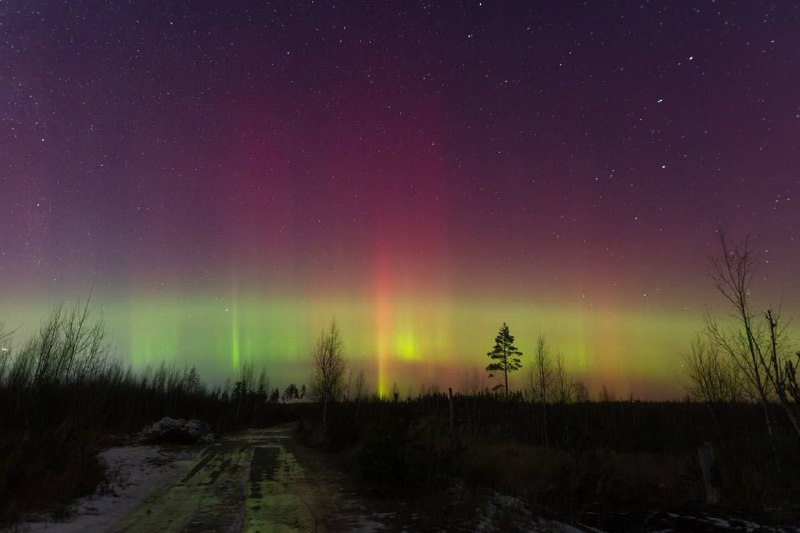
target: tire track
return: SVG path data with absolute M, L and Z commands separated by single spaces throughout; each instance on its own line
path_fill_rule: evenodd
M 162 492 L 155 495 L 114 529 L 125 532 L 164 531 L 168 532 L 237 531 L 241 529 L 243 481 L 246 477 L 252 455 L 252 448 L 233 442 L 227 442 L 220 445 L 214 445 L 203 451 L 199 460 L 185 477 Z
M 196 461 L 179 481 L 148 499 L 144 504 L 115 527 L 114 531 L 133 532 L 150 532 L 154 531 L 195 533 L 216 531 L 239 532 L 327 531 L 326 518 L 334 509 L 332 496 L 309 480 L 293 454 L 287 450 L 285 443 L 290 439 L 293 426 L 281 426 L 275 428 L 247 431 L 204 449 Z

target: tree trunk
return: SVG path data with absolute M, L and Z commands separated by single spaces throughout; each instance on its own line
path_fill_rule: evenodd
M 797 437 L 800 439 L 800 426 L 793 412 L 791 407 L 788 403 L 785 398 L 781 398 L 781 404 L 786 414 L 792 425 Z
M 768 401 L 765 395 L 762 392 L 760 395 L 763 413 L 764 413 L 765 422 L 767 427 L 768 435 L 772 440 L 773 436 L 773 431 L 770 417 L 768 407 Z
M 771 358 L 772 372 L 767 373 L 768 377 L 771 377 L 775 389 L 782 407 L 793 428 L 798 439 L 800 439 L 800 426 L 788 402 L 786 391 L 786 383 L 785 376 L 781 376 L 781 366 L 778 359 L 777 352 L 777 344 L 776 329 L 777 323 L 770 309 L 766 314 L 770 330 L 771 352 Z
M 452 387 L 448 387 L 449 413 L 449 422 L 451 438 L 451 442 L 455 445 L 456 438 L 455 435 L 455 423 L 454 402 L 452 390 Z
M 720 503 L 721 497 L 721 481 L 718 467 L 713 448 L 710 442 L 704 442 L 702 446 L 698 449 L 698 457 L 704 481 L 706 496 L 706 503 L 709 505 L 716 505 Z
M 544 439 L 545 449 L 548 450 L 549 448 L 549 438 L 547 418 L 547 404 L 544 397 L 542 399 L 543 425 Z
M 327 408 L 328 402 L 326 397 L 324 400 L 323 398 L 323 410 L 322 423 L 323 435 L 327 435 Z

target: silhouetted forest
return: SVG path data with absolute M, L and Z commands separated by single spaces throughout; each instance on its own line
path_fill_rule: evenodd
M 691 396 L 682 402 L 615 401 L 605 388 L 598 401 L 590 401 L 585 388 L 571 378 L 559 353 L 554 354 L 541 336 L 529 367 L 524 369 L 507 324 L 502 325 L 486 371 L 501 376 L 501 385 L 491 390 L 480 371 L 469 372 L 457 391 L 423 386 L 418 396 L 402 398 L 396 385 L 387 399 L 370 395 L 363 372 L 352 375 L 335 322 L 321 334 L 310 357 L 310 386 L 290 384 L 283 392 L 269 384 L 268 370 L 244 362 L 232 384 L 210 390 L 195 369 L 165 365 L 136 372 L 110 355 L 103 322 L 86 302 L 72 307 L 57 306 L 32 337 L 15 347 L 13 335 L 0 331 L 0 524 L 9 524 L 30 511 L 58 511 L 73 498 L 93 491 L 105 474 L 95 454 L 107 446 L 134 442 L 141 429 L 164 416 L 199 419 L 211 424 L 216 434 L 298 420 L 297 440 L 325 452 L 364 488 L 387 497 L 400 497 L 458 512 L 443 501 L 455 482 L 517 496 L 548 517 L 615 529 L 625 526 L 607 521 L 611 516 L 708 505 L 768 521 L 798 520 L 800 485 L 799 447 L 792 416 L 798 405 L 774 387 L 780 383 L 789 391 L 794 367 L 783 365 L 782 382 L 774 381 L 778 359 L 761 359 L 774 375 L 757 366 L 766 378 L 763 399 L 733 367 L 725 367 L 718 345 L 713 359 L 691 352 L 700 366 L 689 366 Z M 515 392 L 506 388 L 508 371 L 527 370 L 526 388 Z M 710 446 L 715 458 L 710 471 L 703 472 L 697 450 Z M 719 397 L 708 395 L 709 382 L 739 392 Z M 775 346 L 769 335 L 758 334 L 754 339 Z

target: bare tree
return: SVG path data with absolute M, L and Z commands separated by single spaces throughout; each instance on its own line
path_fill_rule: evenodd
M 538 341 L 533 363 L 528 372 L 530 397 L 532 401 L 540 403 L 542 412 L 542 419 L 545 448 L 549 447 L 549 439 L 547 423 L 547 404 L 551 398 L 554 379 L 554 374 L 552 360 L 544 336 L 540 334 Z
M 245 361 L 241 367 L 240 372 L 239 380 L 234 387 L 234 394 L 236 395 L 237 403 L 237 409 L 235 415 L 235 421 L 238 422 L 240 417 L 241 412 L 249 394 L 253 392 L 254 382 L 254 366 L 252 361 Z
M 323 425 L 323 433 L 327 432 L 327 415 L 328 403 L 341 399 L 345 392 L 345 384 L 344 377 L 347 366 L 344 356 L 343 344 L 337 324 L 332 320 L 329 330 L 321 332 L 312 353 L 312 363 L 311 392 L 315 399 L 322 403 L 323 409 L 322 419 Z
M 462 384 L 462 393 L 468 396 L 477 396 L 486 389 L 486 381 L 485 376 L 476 366 L 471 371 L 467 371 L 464 377 L 464 380 Z
M 357 402 L 361 400 L 366 394 L 366 383 L 364 374 L 363 370 L 360 370 L 355 379 L 353 387 L 354 391 L 354 400 Z
M 360 413 L 360 408 L 362 399 L 366 394 L 366 385 L 365 378 L 363 370 L 359 370 L 354 382 L 354 400 L 356 404 L 356 420 L 358 420 Z
M 691 398 L 711 404 L 726 402 L 734 402 L 742 400 L 744 393 L 741 374 L 737 366 L 733 365 L 728 359 L 722 356 L 716 345 L 703 336 L 698 335 L 691 344 L 689 353 L 684 356 L 683 363 L 684 372 L 688 380 L 684 387 Z
M 353 385 L 353 370 L 348 368 L 346 379 L 343 388 L 344 391 L 341 399 L 345 401 L 349 401 Z
M 798 439 L 800 439 L 800 426 L 790 403 L 790 395 L 797 401 L 797 397 L 794 393 L 798 388 L 795 372 L 791 362 L 783 349 L 786 327 L 780 324 L 779 312 L 768 309 L 765 315 L 768 324 L 770 345 L 768 359 L 766 366 L 766 374 L 778 398 L 780 404 Z
M 467 427 L 468 432 L 473 435 L 478 434 L 480 426 L 480 422 L 483 417 L 485 408 L 482 396 L 488 389 L 486 381 L 486 376 L 476 366 L 470 371 L 466 372 L 462 386 L 462 392 L 465 396 Z
M 773 437 L 773 422 L 769 407 L 775 399 L 782 408 L 796 435 L 800 440 L 800 426 L 790 401 L 798 402 L 794 392 L 797 387 L 795 368 L 790 359 L 787 349 L 786 325 L 780 322 L 780 313 L 769 308 L 764 314 L 754 311 L 751 299 L 752 282 L 760 264 L 757 256 L 751 247 L 749 238 L 745 238 L 740 245 L 730 246 L 720 231 L 720 256 L 712 259 L 711 277 L 717 289 L 733 308 L 734 325 L 723 327 L 707 312 L 705 331 L 711 345 L 709 353 L 694 352 L 686 362 L 690 380 L 695 388 L 712 397 L 719 397 L 719 381 L 731 375 L 741 375 L 741 390 L 753 400 L 761 404 L 768 435 Z M 718 351 L 726 356 L 731 367 L 727 370 L 714 353 Z
M 557 403 L 570 403 L 574 401 L 575 393 L 575 387 L 570 374 L 565 365 L 563 354 L 559 351 L 556 352 L 554 375 L 554 398 Z
M 269 379 L 266 372 L 266 368 L 262 366 L 259 374 L 258 385 L 257 391 L 260 398 L 264 397 L 268 393 L 269 387 Z
M 795 353 L 796 358 L 795 363 L 787 358 L 784 365 L 786 380 L 786 386 L 789 393 L 796 403 L 800 404 L 800 386 L 798 383 L 797 369 L 800 364 L 800 351 Z
M 604 382 L 598 397 L 600 402 L 608 403 L 617 401 L 617 397 L 615 393 L 610 390 Z
M 532 400 L 536 402 L 546 402 L 552 399 L 554 380 L 554 371 L 552 358 L 544 336 L 540 335 L 537 342 L 537 345 L 532 364 L 528 372 L 528 384 L 529 394 Z
M 69 382 L 77 382 L 94 379 L 97 375 L 106 369 L 109 349 L 105 340 L 106 332 L 102 315 L 95 319 L 90 306 L 90 298 L 83 303 L 79 301 L 71 308 L 65 308 L 63 304 L 56 306 L 48 317 L 41 325 L 37 336 L 29 340 L 23 349 L 24 357 L 31 359 L 33 384 L 46 385 L 62 381 Z
M 589 391 L 585 384 L 579 381 L 574 381 L 573 385 L 575 393 L 575 401 L 578 403 L 586 403 L 590 401 L 590 396 Z
M 773 426 L 768 406 L 773 390 L 767 375 L 767 366 L 764 357 L 764 348 L 767 342 L 766 329 L 759 323 L 755 322 L 756 313 L 752 310 L 751 297 L 751 288 L 753 279 L 759 265 L 748 236 L 740 245 L 729 246 L 724 234 L 720 232 L 721 255 L 712 259 L 711 277 L 717 289 L 734 309 L 732 315 L 736 322 L 735 326 L 725 328 L 721 326 L 710 315 L 706 314 L 706 333 L 715 347 L 727 355 L 744 377 L 748 391 L 762 406 L 768 435 L 773 436 Z

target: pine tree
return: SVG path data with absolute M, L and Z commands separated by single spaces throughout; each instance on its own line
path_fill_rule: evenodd
M 269 401 L 272 403 L 277 403 L 280 399 L 280 392 L 278 388 L 275 388 L 271 393 L 269 397 Z
M 299 391 L 294 383 L 291 383 L 286 389 L 283 394 L 283 399 L 284 403 L 295 400 L 299 398 Z
M 495 340 L 495 345 L 491 352 L 486 353 L 493 361 L 486 368 L 490 378 L 502 374 L 504 381 L 505 395 L 507 399 L 509 392 L 508 385 L 508 373 L 518 370 L 522 367 L 520 357 L 523 354 L 513 345 L 514 341 L 514 337 L 510 333 L 507 325 L 504 322 Z

